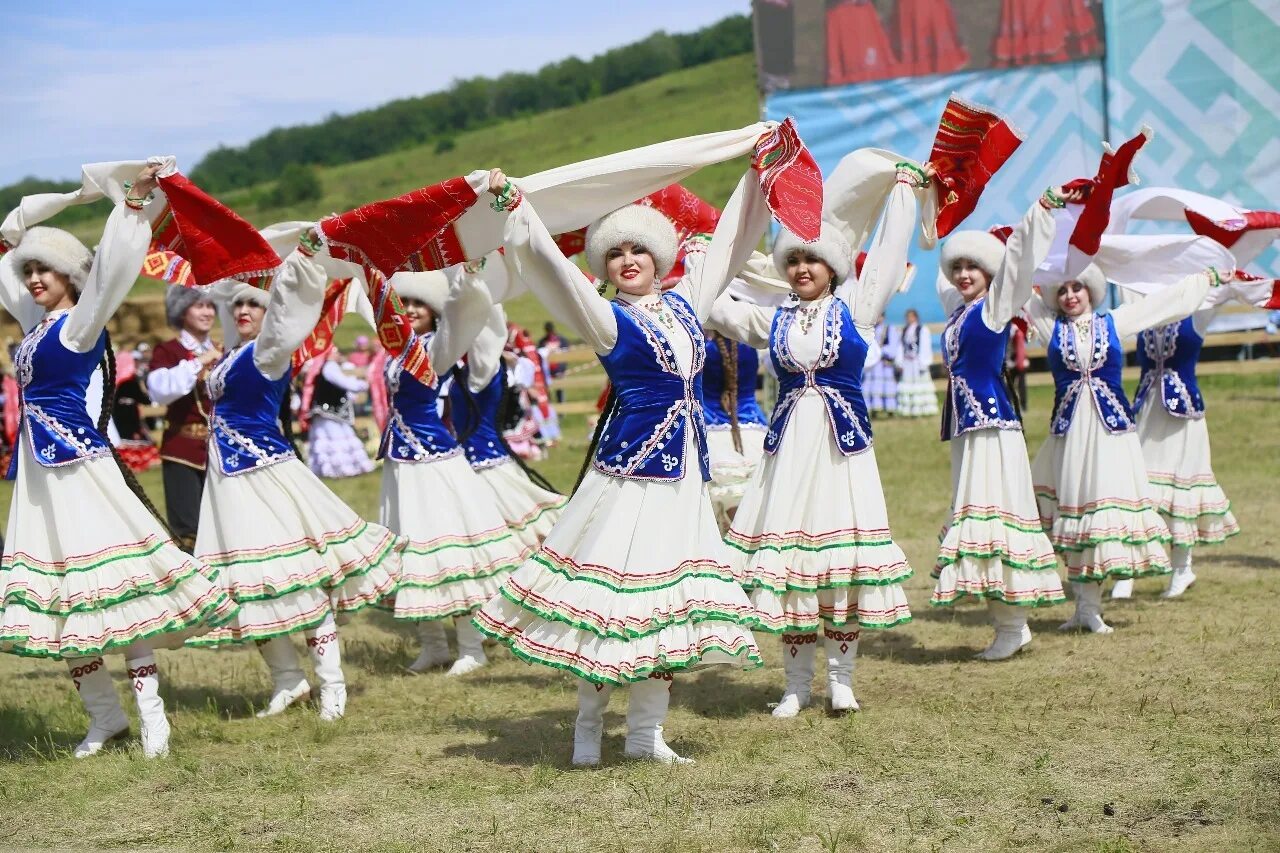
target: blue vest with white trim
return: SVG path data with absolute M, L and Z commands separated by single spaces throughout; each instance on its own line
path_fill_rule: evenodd
M 1009 333 L 1008 324 L 1000 332 L 992 331 L 983 320 L 982 309 L 986 297 L 981 297 L 958 309 L 949 320 L 942 335 L 943 360 L 948 372 L 947 408 L 943 414 L 942 440 L 947 441 L 971 430 L 994 429 L 1022 430 L 1022 426 L 1003 380 L 1003 372 Z
M 1176 417 L 1198 419 L 1204 416 L 1205 406 L 1198 384 L 1196 368 L 1204 340 L 1197 330 L 1192 317 L 1188 316 L 1181 321 L 1141 332 L 1138 337 L 1137 356 L 1142 371 L 1134 402 L 1134 411 L 1141 411 L 1147 396 L 1159 387 L 1162 405 L 1168 413 Z
M 429 462 L 457 455 L 462 452 L 461 447 L 445 425 L 439 413 L 437 404 L 441 381 L 433 371 L 430 375 L 431 383 L 420 381 L 403 370 L 405 358 L 414 348 L 429 346 L 430 334 L 421 336 L 416 335 L 401 354 L 387 362 L 386 375 L 389 405 L 388 418 L 377 455 L 377 459 L 386 459 L 399 463 L 414 463 Z
M 206 384 L 213 407 L 210 416 L 210 454 L 223 475 L 233 476 L 260 469 L 296 457 L 279 424 L 281 404 L 289 390 L 291 371 L 274 380 L 265 376 L 254 362 L 255 342 L 249 342 L 227 354 L 210 373 Z
M 756 378 L 759 368 L 759 356 L 755 349 L 744 344 L 726 339 L 727 345 L 737 348 L 737 418 L 740 426 L 748 425 L 767 426 L 768 421 L 756 398 Z M 721 401 L 725 379 L 723 359 L 718 344 L 713 339 L 706 339 L 706 359 L 703 378 L 703 400 L 705 421 L 709 430 L 729 429 L 732 422 Z
M 451 419 L 468 461 L 476 469 L 488 468 L 511 459 L 502 443 L 497 423 L 497 419 L 505 388 L 504 370 L 500 367 L 499 371 L 480 392 L 472 392 L 467 383 L 469 372 L 465 369 L 457 370 L 448 392 L 451 408 Z
M 1084 362 L 1079 353 L 1076 323 L 1059 319 L 1055 325 L 1048 348 L 1048 362 L 1055 381 L 1055 403 L 1050 425 L 1052 434 L 1060 436 L 1067 433 L 1080 399 L 1086 396 L 1091 400 L 1108 432 L 1116 434 L 1134 429 L 1133 414 L 1121 383 L 1123 352 L 1111 315 L 1091 314 L 1089 332 L 1093 346 L 1088 361 Z

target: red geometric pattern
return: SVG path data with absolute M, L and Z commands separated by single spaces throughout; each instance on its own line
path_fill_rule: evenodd
M 333 344 L 333 334 L 344 315 L 349 285 L 353 279 L 332 279 L 327 286 L 319 320 L 310 335 L 294 353 L 291 361 L 294 371 L 299 370 L 305 362 L 326 352 Z M 303 400 L 303 412 L 309 408 L 308 401 Z
M 785 227 L 804 241 L 816 241 L 820 232 L 823 198 L 822 176 L 818 165 L 801 139 L 791 118 L 787 118 L 772 131 L 761 136 L 757 143 L 752 163 L 758 174 L 760 188 L 774 217 Z
M 324 645 L 337 640 L 337 633 L 335 631 L 330 633 L 307 638 L 306 645 L 310 648 L 314 650 L 315 654 L 322 657 L 325 653 Z
M 179 286 L 190 286 L 196 283 L 189 261 L 177 254 L 167 249 L 152 249 L 147 252 L 142 265 L 141 274 L 146 277 Z
M 1021 135 L 1001 117 L 992 111 L 966 102 L 953 95 L 944 109 L 929 159 L 937 171 L 935 177 L 939 206 L 936 227 L 938 238 L 944 237 L 957 227 L 973 211 L 990 180 L 1022 143 Z
M 798 646 L 816 644 L 817 642 L 817 633 L 791 634 L 783 633 L 781 637 L 782 642 L 787 651 L 793 658 L 798 656 L 799 651 Z
M 105 666 L 103 659 L 99 657 L 84 665 L 75 667 L 70 670 L 70 674 L 77 689 L 80 690 L 80 679 L 92 673 Z

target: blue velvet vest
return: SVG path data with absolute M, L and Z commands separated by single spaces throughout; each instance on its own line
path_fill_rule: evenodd
M 479 393 L 473 393 L 467 384 L 468 372 L 464 369 L 458 369 L 448 391 L 451 408 L 451 417 L 456 434 L 462 438 L 462 446 L 468 461 L 474 469 L 483 469 L 508 461 L 510 457 L 501 442 L 497 419 L 505 388 L 505 377 L 502 368 Z
M 756 377 L 759 369 L 759 357 L 756 350 L 742 343 L 727 340 L 728 346 L 736 346 L 738 363 L 737 400 L 737 418 L 740 426 L 751 425 L 767 427 L 768 421 L 755 396 Z M 724 367 L 719 345 L 709 338 L 706 342 L 706 358 L 703 379 L 703 400 L 705 420 L 708 430 L 731 429 L 731 419 L 720 402 L 724 387 Z
M 1008 326 L 998 332 L 992 331 L 983 320 L 982 307 L 985 301 L 983 296 L 954 312 L 945 328 L 942 337 L 943 360 L 948 372 L 947 405 L 944 409 L 941 439 L 946 441 L 972 430 L 989 429 L 1021 430 L 1022 426 L 1002 378 L 1009 332 Z
M 784 306 L 775 313 L 770 336 L 770 352 L 779 380 L 779 396 L 765 441 L 765 451 L 771 455 L 776 452 L 797 401 L 810 389 L 814 389 L 823 397 L 836 446 L 844 456 L 864 451 L 873 444 L 871 425 L 861 387 L 861 379 L 869 346 L 857 331 L 848 307 L 841 299 L 831 298 L 821 321 L 823 325 L 823 339 L 820 354 L 813 367 L 805 367 L 792 355 L 789 343 L 789 332 L 796 319 L 798 307 L 793 305 Z
M 35 459 L 43 467 L 57 467 L 110 454 L 110 446 L 86 411 L 86 392 L 92 373 L 101 361 L 105 350 L 105 332 L 101 335 L 93 348 L 87 353 L 76 353 L 60 341 L 60 330 L 69 314 L 65 310 L 48 314 L 23 338 L 16 351 L 14 361 L 16 376 L 21 392 L 21 425 L 28 434 Z M 20 453 L 14 452 L 8 475 L 13 476 Z
M 389 404 L 388 420 L 376 458 L 403 463 L 429 462 L 454 456 L 462 452 L 458 443 L 442 421 L 437 408 L 440 381 L 435 375 L 431 384 L 423 383 L 403 371 L 405 356 L 416 347 L 427 347 L 431 335 L 415 336 L 400 356 L 387 362 L 386 375 Z
M 222 474 L 232 476 L 263 468 L 296 457 L 279 424 L 281 404 L 289 389 L 290 371 L 274 381 L 263 375 L 254 362 L 255 342 L 249 342 L 227 354 L 208 376 L 207 385 L 213 407 L 210 416 L 210 456 L 215 460 Z
M 1088 362 L 1084 363 L 1079 354 L 1076 323 L 1058 319 L 1048 346 L 1048 362 L 1055 381 L 1055 402 L 1050 426 L 1053 435 L 1065 435 L 1072 421 L 1077 404 L 1083 396 L 1088 396 L 1098 412 L 1107 431 L 1111 433 L 1123 433 L 1133 429 L 1133 414 L 1121 384 L 1123 354 L 1112 316 L 1092 314 L 1089 330 L 1092 340 L 1092 351 Z
M 685 477 L 686 430 L 692 428 L 702 480 L 710 480 L 702 397 L 702 375 L 706 351 L 700 323 L 686 300 L 669 291 L 660 298 L 693 342 L 692 364 L 689 377 L 682 376 L 667 334 L 681 334 L 680 328 L 664 331 L 653 317 L 642 308 L 619 301 L 611 303 L 618 326 L 618 341 L 610 354 L 598 356 L 610 380 L 617 404 L 604 429 L 592 465 L 603 474 L 631 479 L 654 480 L 676 480 Z
M 1196 329 L 1192 317 L 1188 316 L 1181 321 L 1141 332 L 1138 337 L 1137 357 L 1142 371 L 1134 403 L 1134 411 L 1141 411 L 1146 398 L 1158 385 L 1162 403 L 1166 411 L 1173 416 L 1198 420 L 1204 416 L 1205 406 L 1198 384 L 1196 368 L 1204 340 Z

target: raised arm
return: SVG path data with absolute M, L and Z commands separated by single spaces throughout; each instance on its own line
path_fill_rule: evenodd
M 1051 196 L 1048 192 L 1033 204 L 1007 240 L 1003 263 L 992 281 L 982 308 L 983 322 L 992 331 L 1002 331 L 1029 300 L 1033 291 L 1035 270 L 1046 258 L 1052 246 L 1056 232 L 1056 227 L 1052 211 L 1056 200 L 1077 198 L 1077 194 L 1066 194 L 1060 188 Z
M 735 300 L 727 293 L 720 296 L 714 303 L 709 317 L 706 322 L 707 327 L 732 339 L 743 343 L 755 349 L 768 349 L 770 334 L 775 308 L 767 308 L 743 301 Z
M 11 252 L 0 258 L 0 308 L 10 314 L 19 325 L 24 334 L 36 325 L 45 314 L 44 309 L 35 303 L 27 290 L 22 278 L 22 272 L 15 262 L 15 255 Z
M 1057 315 L 1047 307 L 1039 296 L 1035 295 L 1026 301 L 1026 306 L 1030 321 L 1030 327 L 1036 338 L 1041 345 L 1047 347 L 1050 341 L 1057 319 Z
M 286 258 L 283 268 L 272 285 L 269 303 L 254 352 L 255 364 L 265 377 L 275 380 L 289 372 L 292 353 L 304 342 L 314 329 L 322 311 L 328 275 L 319 262 L 301 249 L 297 249 Z
M 430 339 L 427 352 L 432 364 L 436 366 L 438 372 L 443 373 L 456 363 L 471 344 L 487 319 L 492 305 L 488 290 L 478 273 L 478 269 L 471 269 L 466 265 L 458 265 L 449 270 L 449 293 L 438 322 L 435 334 Z
M 507 338 L 507 328 L 505 311 L 500 303 L 489 308 L 488 318 L 483 327 L 475 337 L 467 352 L 468 364 L 468 386 L 472 392 L 477 393 L 485 388 L 503 366 L 502 356 Z
M 1213 285 L 1222 283 L 1219 273 L 1213 269 L 1186 276 L 1177 284 L 1115 308 L 1111 313 L 1117 334 L 1121 338 L 1136 334 L 1146 329 L 1167 324 L 1187 317 L 1199 308 Z
M 898 179 L 885 204 L 883 221 L 872 242 L 863 269 L 854 286 L 857 295 L 851 294 L 849 286 L 843 285 L 837 289 L 837 295 L 849 304 L 854 322 L 865 333 L 871 331 L 883 314 L 888 302 L 899 289 L 906 267 L 908 253 L 918 217 L 918 204 L 915 193 L 923 179 L 915 173 L 907 170 L 900 170 Z

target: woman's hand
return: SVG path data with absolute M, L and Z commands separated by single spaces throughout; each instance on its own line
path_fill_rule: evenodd
M 140 171 L 131 186 L 128 194 L 138 199 L 144 199 L 158 187 L 157 175 L 161 168 L 162 164 L 149 164 Z
M 1055 188 L 1055 193 L 1067 203 L 1082 203 L 1085 199 L 1085 194 L 1082 188 L 1069 189 L 1064 185 Z
M 214 346 L 197 357 L 197 360 L 203 368 L 207 368 L 219 361 L 223 355 L 222 351 L 219 347 Z
M 489 178 L 488 191 L 495 196 L 499 196 L 502 192 L 508 181 L 507 177 L 501 168 L 492 168 L 489 173 Z

